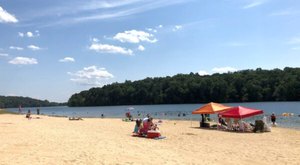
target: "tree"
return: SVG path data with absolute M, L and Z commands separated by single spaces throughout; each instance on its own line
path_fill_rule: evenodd
M 87 91 L 83 91 L 77 94 L 72 95 L 68 102 L 68 106 L 89 106 L 112 105 L 152 104 L 162 104 L 201 103 L 214 101 L 215 102 L 243 102 L 266 101 L 300 101 L 300 68 L 286 68 L 283 70 L 278 69 L 266 70 L 259 68 L 255 70 L 244 70 L 231 73 L 217 74 L 201 76 L 197 74 L 178 74 L 174 76 L 151 78 L 132 82 L 127 80 L 123 83 L 115 83 L 98 88 L 92 88 Z

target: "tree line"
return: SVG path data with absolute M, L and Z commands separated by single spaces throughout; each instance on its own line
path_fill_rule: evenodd
M 67 105 L 64 103 L 60 103 L 50 102 L 47 100 L 40 100 L 27 97 L 11 96 L 0 96 L 0 108 L 13 108 L 21 106 L 24 107 L 39 107 L 52 106 Z
M 287 67 L 282 70 L 281 69 L 265 70 L 258 68 L 255 70 L 245 70 L 221 74 L 203 75 L 199 75 L 198 73 L 180 74 L 170 77 L 147 78 L 139 81 L 126 81 L 123 83 L 114 83 L 97 88 L 93 88 L 72 95 L 68 101 L 68 106 L 95 106 L 118 105 L 131 105 L 154 104 L 173 104 L 196 103 L 206 103 L 211 101 L 224 103 L 227 102 L 249 102 L 272 101 L 300 101 L 300 68 L 291 68 Z

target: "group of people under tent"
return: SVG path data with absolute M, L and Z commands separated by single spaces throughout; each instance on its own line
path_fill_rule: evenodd
M 222 116 L 218 114 L 218 129 L 225 130 L 239 131 L 252 132 L 256 132 L 258 128 L 260 132 L 270 132 L 271 130 L 271 128 L 267 121 L 267 117 L 265 115 L 262 120 L 257 120 L 256 119 L 255 124 L 246 122 L 240 119 L 234 119 L 232 123 L 231 118 L 222 118 Z M 273 112 L 270 118 L 271 121 L 273 126 L 276 126 L 276 117 L 274 113 Z

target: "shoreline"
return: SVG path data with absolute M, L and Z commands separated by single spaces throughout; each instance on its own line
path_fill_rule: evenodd
M 190 118 L 191 119 L 171 119 L 165 118 L 167 119 L 158 118 L 154 118 L 154 120 L 161 119 L 161 120 L 176 121 L 185 121 L 194 122 L 198 122 L 198 127 L 200 127 L 199 120 L 198 118 L 198 120 Z M 80 118 L 87 119 L 119 119 L 121 120 L 126 117 L 106 117 L 102 118 L 97 116 L 98 117 L 82 117 Z M 8 111 L 4 109 L 0 109 L 0 115 L 3 114 L 20 115 L 24 115 L 27 113 L 20 114 Z M 42 114 L 38 115 L 34 114 L 31 115 L 38 116 L 45 116 L 52 117 L 63 118 L 67 118 L 71 116 L 68 116 L 52 115 Z M 271 129 L 274 128 L 291 129 L 292 130 L 300 131 L 300 128 L 287 127 L 283 127 L 279 125 L 280 126 L 273 127 L 275 126 L 271 126 Z M 217 123 L 213 121 L 209 123 L 213 123 L 215 124 Z M 271 125 L 270 122 L 269 124 Z M 2 114 L 1 112 L 2 110 Z

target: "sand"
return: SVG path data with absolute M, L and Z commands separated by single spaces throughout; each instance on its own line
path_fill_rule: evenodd
M 156 140 L 131 136 L 135 122 L 124 122 L 119 119 L 84 118 L 83 120 L 75 121 L 69 121 L 67 118 L 42 116 L 37 120 L 35 115 L 31 120 L 26 119 L 24 115 L 15 115 L 5 114 L 0 116 L 0 165 L 31 164 L 40 164 L 54 165 L 63 164 L 93 164 L 97 165 L 102 164 L 223 164 L 300 164 L 300 131 L 298 130 L 279 128 L 280 127 L 272 128 L 272 132 L 266 133 L 241 133 L 202 129 L 198 128 L 199 123 L 195 121 L 176 121 L 166 120 L 159 126 L 161 133 L 167 139 Z

